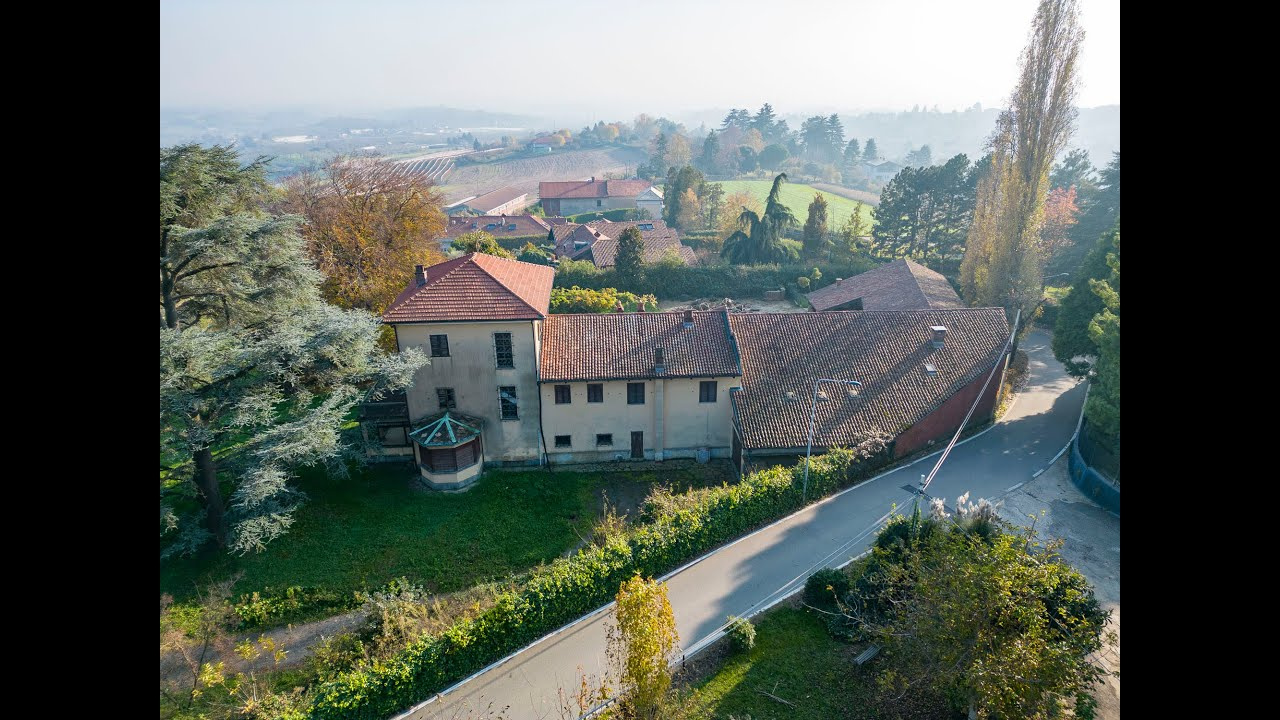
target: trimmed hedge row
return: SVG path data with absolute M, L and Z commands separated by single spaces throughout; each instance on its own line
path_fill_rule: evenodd
M 687 507 L 676 507 L 631 530 L 626 537 L 603 547 L 591 546 L 536 571 L 521 590 L 501 596 L 493 607 L 438 634 L 421 638 L 390 660 L 356 668 L 319 687 L 309 716 L 318 720 L 386 718 L 441 690 L 553 630 L 610 602 L 622 581 L 636 574 L 656 577 L 709 550 L 802 507 L 800 480 L 802 461 L 792 468 L 776 467 L 750 475 L 740 483 L 715 488 L 697 496 Z M 876 435 L 852 449 L 834 449 L 812 460 L 809 482 L 815 500 L 868 476 L 890 460 L 888 437 Z
M 661 299 L 710 297 L 761 298 L 765 289 L 782 287 L 802 275 L 809 276 L 815 265 L 701 266 L 675 266 L 647 265 L 642 279 L 622 278 L 612 269 L 603 270 L 583 268 L 579 262 L 569 269 L 559 268 L 553 284 L 557 287 L 576 286 L 598 290 L 611 287 L 638 294 L 653 294 Z M 838 278 L 848 278 L 874 268 L 883 261 L 863 256 L 847 264 L 816 265 L 821 271 L 821 281 L 812 285 L 810 291 L 831 284 Z

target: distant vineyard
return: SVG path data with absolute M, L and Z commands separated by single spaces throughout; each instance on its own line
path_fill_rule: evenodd
M 446 176 L 453 170 L 455 163 L 454 157 L 433 157 L 429 158 L 412 159 L 391 164 L 399 176 L 406 176 L 420 175 L 438 184 L 442 184 Z

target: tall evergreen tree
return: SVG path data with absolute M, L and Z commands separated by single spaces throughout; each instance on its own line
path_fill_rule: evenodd
M 864 162 L 873 162 L 879 157 L 879 153 L 875 138 L 870 138 L 866 144 L 863 153 L 863 158 Z
M 825 117 L 820 116 L 814 116 L 805 120 L 802 124 L 800 132 L 804 158 L 813 161 L 824 161 L 828 152 L 828 130 Z
M 1047 273 L 1073 272 L 1084 262 L 1083 258 L 1090 252 L 1099 237 L 1110 230 L 1120 216 L 1120 153 L 1116 150 L 1111 161 L 1102 171 L 1096 185 L 1092 189 L 1077 194 L 1077 205 L 1080 211 L 1077 222 L 1069 232 L 1070 246 L 1058 254 L 1047 267 Z
M 1009 109 L 1000 115 L 992 142 L 993 165 L 979 189 L 978 202 L 961 269 L 961 286 L 970 304 L 1004 306 L 1011 321 L 1019 309 L 1025 318 L 1041 300 L 1043 268 L 1037 245 L 1052 161 L 1072 135 L 1076 112 L 1077 60 L 1083 36 L 1077 0 L 1041 0 L 1033 22 L 1031 41 L 1023 52 L 1020 78 L 1013 92 Z
M 628 287 L 637 287 L 643 278 L 644 268 L 644 245 L 641 232 L 636 227 L 632 226 L 623 231 L 618 239 L 618 246 L 615 264 L 615 272 L 620 281 Z
M 1079 195 L 1086 196 L 1096 188 L 1096 170 L 1090 160 L 1088 152 L 1082 148 L 1077 148 L 1068 152 L 1066 156 L 1052 169 L 1050 176 L 1050 185 L 1051 189 L 1076 187 Z
M 906 167 L 888 183 L 882 191 L 880 206 L 875 209 L 877 224 L 873 233 L 878 253 L 894 257 L 909 257 L 926 264 L 932 261 L 954 261 L 961 253 L 973 214 L 976 173 L 965 155 L 959 154 L 943 165 L 923 168 Z
M 1094 317 L 1103 311 L 1105 306 L 1101 298 L 1092 291 L 1092 283 L 1109 278 L 1110 268 L 1107 263 L 1108 254 L 1114 246 L 1113 239 L 1119 232 L 1118 221 L 1112 230 L 1098 237 L 1074 278 L 1071 289 L 1061 302 L 1055 326 L 1052 347 L 1055 356 L 1074 377 L 1085 377 L 1094 364 L 1089 358 L 1097 358 L 1098 347 L 1090 336 L 1088 328 Z
M 695 197 L 704 193 L 705 176 L 699 171 L 691 166 L 686 165 L 678 170 L 673 169 L 669 172 L 667 182 L 664 187 L 663 195 L 665 199 L 663 210 L 663 218 L 669 225 L 687 230 L 692 228 L 685 228 L 681 225 L 681 221 L 687 221 L 689 215 L 682 210 L 686 190 L 692 191 Z
M 700 167 L 704 172 L 714 174 L 719 171 L 719 160 L 720 148 L 719 137 L 715 130 L 711 130 L 707 135 L 703 142 L 702 151 L 698 163 Z
M 759 131 L 768 140 L 773 134 L 776 121 L 775 113 L 770 103 L 765 102 L 753 118 L 751 126 Z
M 738 229 L 725 240 L 721 255 L 733 264 L 781 263 L 796 258 L 795 252 L 781 241 L 782 231 L 799 223 L 794 215 L 780 200 L 780 189 L 787 176 L 783 173 L 775 177 L 764 212 L 759 214 L 743 206 L 738 219 Z
M 815 193 L 814 198 L 808 206 L 808 216 L 803 229 L 803 253 L 808 258 L 816 258 L 823 257 L 829 249 L 831 244 L 828 232 L 828 203 L 822 193 Z
M 832 163 L 837 162 L 840 157 L 841 151 L 844 146 L 844 130 L 843 125 L 838 115 L 833 113 L 826 119 L 827 131 L 827 142 L 826 149 L 827 155 L 824 162 Z
M 304 495 L 288 482 L 299 466 L 336 462 L 344 452 L 340 431 L 366 383 L 384 377 L 390 389 L 404 388 L 427 359 L 418 350 L 385 357 L 378 348 L 379 319 L 366 311 L 338 309 L 323 302 L 319 288 L 322 277 L 307 256 L 296 216 L 275 216 L 264 211 L 268 188 L 262 159 L 242 168 L 231 147 L 187 145 L 160 149 L 160 447 L 162 475 L 160 506 L 164 555 L 192 553 L 211 539 L 237 553 L 259 550 L 287 530 Z

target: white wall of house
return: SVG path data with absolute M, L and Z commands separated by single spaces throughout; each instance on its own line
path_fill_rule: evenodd
M 570 198 L 560 199 L 560 215 L 566 216 L 584 213 L 636 207 L 636 199 L 632 197 L 606 197 L 604 198 Z
M 643 209 L 648 210 L 650 219 L 658 220 L 662 219 L 663 201 L 657 198 L 647 199 L 642 197 L 642 199 L 636 201 L 637 210 Z
M 548 381 L 542 385 L 543 430 L 549 459 L 553 463 L 595 462 L 631 458 L 631 432 L 644 432 L 644 458 L 650 460 L 695 457 L 700 448 L 709 448 L 713 457 L 728 457 L 732 439 L 732 411 L 729 400 L 729 388 L 741 385 L 741 377 L 669 378 L 645 381 L 645 404 L 630 405 L 627 400 L 627 381 L 603 381 L 603 403 L 588 403 L 588 382 L 555 383 Z M 701 381 L 715 381 L 717 385 L 716 402 L 700 402 Z M 569 385 L 572 401 L 567 404 L 555 404 L 555 385 Z M 597 446 L 596 435 L 612 434 L 612 447 Z M 556 436 L 569 435 L 571 444 L 569 448 L 556 448 Z
M 536 462 L 540 456 L 538 372 L 541 321 L 497 321 L 395 324 L 399 350 L 416 347 L 431 355 L 430 335 L 444 335 L 448 337 L 449 357 L 431 357 L 431 363 L 419 370 L 406 396 L 412 423 L 440 411 L 436 388 L 453 388 L 458 412 L 484 419 L 483 438 L 486 464 Z M 513 368 L 497 368 L 494 333 L 511 332 Z M 516 386 L 518 420 L 502 420 L 498 389 L 503 386 Z

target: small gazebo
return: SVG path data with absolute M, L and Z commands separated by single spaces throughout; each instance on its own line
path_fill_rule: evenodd
M 483 423 L 481 419 L 446 410 L 415 423 L 418 427 L 408 434 L 414 444 L 416 457 L 421 474 L 430 488 L 445 490 L 462 489 L 472 484 L 480 476 L 483 466 L 482 429 Z

